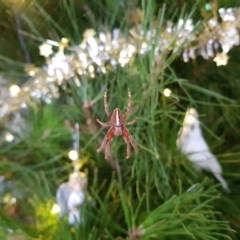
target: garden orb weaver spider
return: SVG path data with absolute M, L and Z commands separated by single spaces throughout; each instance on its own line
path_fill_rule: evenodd
M 98 119 L 96 119 L 98 123 L 104 127 L 110 127 L 105 137 L 97 151 L 98 152 L 104 151 L 105 153 L 105 159 L 108 160 L 111 158 L 111 154 L 110 145 L 112 141 L 114 136 L 122 136 L 124 140 L 127 145 L 127 154 L 126 158 L 130 158 L 131 154 L 131 147 L 137 152 L 138 152 L 138 148 L 134 141 L 132 136 L 129 132 L 126 126 L 133 125 L 136 121 L 138 119 L 132 120 L 134 121 L 127 122 L 125 121 L 128 117 L 131 111 L 132 99 L 130 90 L 128 88 L 128 103 L 126 113 L 122 114 L 119 108 L 115 108 L 113 111 L 112 115 L 110 114 L 108 106 L 107 97 L 107 90 L 105 90 L 104 95 L 104 106 L 105 112 L 108 117 L 110 121 L 106 123 L 103 122 Z

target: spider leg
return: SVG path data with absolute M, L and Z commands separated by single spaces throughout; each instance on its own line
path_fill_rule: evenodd
M 104 151 L 105 153 L 105 159 L 108 160 L 111 158 L 110 144 L 114 135 L 114 133 L 113 128 L 110 128 L 107 133 L 99 148 L 98 147 L 97 152 L 99 152 Z
M 123 136 L 125 143 L 126 141 L 127 147 L 127 154 L 126 158 L 130 158 L 131 154 L 131 145 L 135 151 L 136 152 L 140 151 L 139 150 L 133 139 L 132 135 L 129 132 L 127 128 L 123 127 Z
M 131 93 L 129 89 L 128 90 L 128 102 L 127 109 L 124 115 L 123 116 L 124 119 L 126 119 L 129 115 L 131 111 L 132 99 Z
M 111 156 L 110 143 L 112 142 L 107 142 L 105 149 L 105 159 L 107 160 L 111 160 Z
M 107 88 L 104 93 L 104 106 L 105 112 L 109 119 L 111 118 L 111 115 L 109 111 L 107 99 Z
M 124 125 L 126 126 L 133 125 L 137 120 L 137 118 L 129 122 L 125 122 Z
M 108 127 L 112 125 L 111 123 L 105 123 L 103 122 L 98 119 L 96 119 L 97 122 L 104 127 Z

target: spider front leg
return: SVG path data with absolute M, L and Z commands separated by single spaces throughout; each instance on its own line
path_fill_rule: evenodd
M 127 109 L 124 115 L 123 116 L 124 119 L 128 118 L 129 115 L 131 111 L 132 102 L 132 98 L 130 90 L 128 88 L 128 102 Z
M 111 118 L 111 115 L 109 111 L 107 99 L 107 90 L 105 90 L 104 95 L 104 106 L 105 112 L 109 119 Z
M 105 159 L 107 160 L 111 159 L 111 154 L 110 145 L 112 141 L 113 135 L 114 137 L 114 132 L 112 126 L 108 131 L 105 137 L 100 146 L 97 150 L 97 152 L 105 151 L 103 152 L 105 152 Z
M 135 151 L 136 152 L 140 151 L 139 150 L 133 139 L 132 135 L 131 135 L 126 127 L 123 127 L 123 137 L 127 145 L 127 154 L 126 158 L 130 158 L 131 154 L 131 145 Z

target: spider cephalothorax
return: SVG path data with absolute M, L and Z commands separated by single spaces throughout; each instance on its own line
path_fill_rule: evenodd
M 138 149 L 138 148 L 133 139 L 132 135 L 131 135 L 126 127 L 135 123 L 136 119 L 132 121 L 128 122 L 125 122 L 131 111 L 131 94 L 129 90 L 128 91 L 128 103 L 127 110 L 123 115 L 118 107 L 113 110 L 112 116 L 110 113 L 108 108 L 107 97 L 107 91 L 105 91 L 104 96 L 104 106 L 106 114 L 110 120 L 109 122 L 105 123 L 101 122 L 98 118 L 97 122 L 101 125 L 105 127 L 110 127 L 101 145 L 97 150 L 99 152 L 104 151 L 105 153 L 105 159 L 108 160 L 112 157 L 111 156 L 110 145 L 114 136 L 122 136 L 127 145 L 127 156 L 125 157 L 129 158 L 131 154 L 131 148 L 132 146 L 137 153 Z

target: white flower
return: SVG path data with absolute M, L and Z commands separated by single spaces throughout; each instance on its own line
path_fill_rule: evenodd
M 53 53 L 52 47 L 53 46 L 47 43 L 43 43 L 43 44 L 39 46 L 39 52 L 41 53 L 39 53 L 41 56 L 48 57 Z
M 228 57 L 227 53 L 223 52 L 221 53 L 217 53 L 217 54 L 213 60 L 215 63 L 216 61 L 216 65 L 219 66 L 223 66 L 227 65 L 229 59 L 229 55 Z

